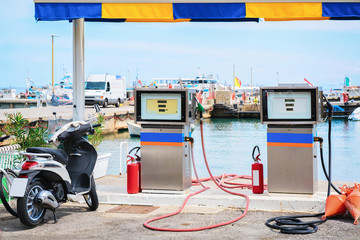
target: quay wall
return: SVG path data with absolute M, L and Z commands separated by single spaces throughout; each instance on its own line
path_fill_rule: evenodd
M 24 108 L 31 108 L 39 106 L 45 107 L 46 106 L 46 102 L 39 99 L 12 99 L 0 98 L 0 109 L 5 109 Z
M 19 112 L 30 122 L 46 121 L 51 120 L 55 120 L 54 113 L 56 113 L 57 118 L 71 119 L 73 114 L 73 106 L 62 106 L 54 107 L 52 106 L 50 107 L 19 108 L 7 109 L 0 109 L 0 127 L 6 123 L 7 117 L 6 115 L 10 113 L 15 113 Z M 127 122 L 134 122 L 134 106 L 129 105 L 127 102 L 120 107 L 110 106 L 106 108 L 101 108 L 101 114 L 103 114 L 105 119 L 105 123 L 103 129 L 103 133 L 106 134 L 114 133 L 120 130 L 127 130 Z M 92 106 L 86 106 L 84 115 L 86 120 L 98 114 Z M 204 106 L 205 110 L 204 118 L 210 118 L 210 112 L 213 106 L 207 105 Z

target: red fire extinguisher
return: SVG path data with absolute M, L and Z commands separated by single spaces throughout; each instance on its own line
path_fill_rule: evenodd
M 260 155 L 260 150 L 258 146 L 255 146 L 253 150 L 252 155 L 254 162 L 252 165 L 251 169 L 252 177 L 252 190 L 254 194 L 262 194 L 264 191 L 264 187 L 263 168 L 263 164 L 258 161 L 261 161 L 259 157 Z M 254 155 L 256 148 L 258 150 L 258 154 L 255 158 L 255 155 Z
M 140 147 L 136 147 L 129 151 L 129 153 L 127 163 L 127 190 L 128 194 L 135 194 L 140 192 L 141 190 L 140 173 L 141 169 L 140 158 L 137 154 L 137 153 L 140 149 Z M 134 150 L 137 149 L 136 154 L 135 152 L 135 157 L 133 157 L 129 154 Z

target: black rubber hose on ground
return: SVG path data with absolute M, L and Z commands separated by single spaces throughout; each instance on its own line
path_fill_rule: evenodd
M 320 213 L 316 214 L 302 215 L 287 216 L 283 216 L 271 218 L 266 221 L 266 226 L 271 227 L 269 228 L 280 230 L 280 233 L 289 234 L 307 234 L 316 232 L 318 228 L 317 225 L 323 223 L 328 220 L 326 219 L 322 220 L 322 219 L 314 221 L 303 221 L 299 219 L 301 218 L 320 217 L 325 214 L 324 213 Z M 275 222 L 272 224 L 270 223 Z

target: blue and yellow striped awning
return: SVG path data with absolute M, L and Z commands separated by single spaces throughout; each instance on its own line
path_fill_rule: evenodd
M 204 0 L 190 1 L 182 0 L 134 1 L 136 0 L 121 1 L 111 0 L 95 1 L 75 0 L 71 1 L 63 0 L 35 0 L 35 18 L 39 21 L 49 21 L 66 20 L 71 21 L 79 18 L 83 18 L 87 21 L 115 21 L 138 22 L 173 22 L 196 21 L 258 21 L 261 17 L 267 21 L 309 20 L 360 20 L 360 1 L 355 0 L 332 2 L 334 1 L 326 1 L 320 2 L 299 0 L 298 2 L 282 1 L 267 1 L 263 0 L 255 1 L 242 1 L 230 0 L 226 1 Z

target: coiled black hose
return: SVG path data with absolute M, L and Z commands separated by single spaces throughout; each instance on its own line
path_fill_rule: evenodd
M 326 219 L 322 220 L 322 219 L 314 221 L 303 221 L 299 219 L 301 218 L 320 217 L 325 214 L 323 213 L 319 213 L 317 214 L 301 215 L 287 216 L 283 216 L 271 218 L 266 221 L 266 226 L 271 227 L 269 228 L 280 230 L 280 233 L 289 234 L 307 234 L 316 232 L 318 228 L 317 225 L 318 225 L 328 220 Z M 275 222 L 272 225 L 271 222 Z

